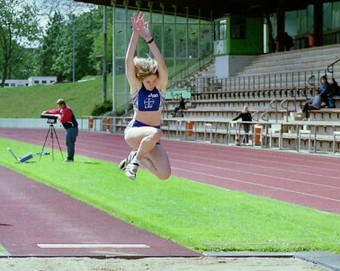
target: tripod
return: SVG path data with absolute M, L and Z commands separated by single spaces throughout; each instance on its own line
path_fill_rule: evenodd
M 57 121 L 54 119 L 49 119 L 48 118 L 47 123 L 51 124 L 49 126 L 48 132 L 47 132 L 44 144 L 40 154 L 40 160 L 41 158 L 42 157 L 47 140 L 47 139 L 49 135 L 51 136 L 52 150 L 52 161 L 54 161 L 54 135 L 57 141 L 60 152 L 63 161 L 64 159 L 60 145 L 59 141 L 58 136 L 55 129 L 54 124 Z

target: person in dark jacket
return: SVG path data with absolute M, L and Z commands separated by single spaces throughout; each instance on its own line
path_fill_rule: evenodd
M 181 97 L 179 101 L 179 102 L 178 106 L 175 107 L 172 113 L 171 113 L 173 117 L 176 117 L 178 111 L 180 110 L 184 110 L 185 108 L 185 101 L 183 97 Z
M 252 120 L 252 116 L 250 112 L 249 111 L 248 106 L 244 106 L 244 107 L 240 114 L 236 117 L 231 120 L 234 121 L 235 121 L 241 118 L 242 122 L 251 122 Z M 244 123 L 242 125 L 244 130 L 245 136 L 243 142 L 244 143 L 248 143 L 249 141 L 249 132 L 251 124 L 249 123 Z
M 47 110 L 42 113 L 45 114 L 55 114 L 59 115 L 58 119 L 65 129 L 66 131 L 66 143 L 68 156 L 65 162 L 73 162 L 74 160 L 75 148 L 75 144 L 78 134 L 78 123 L 74 114 L 72 110 L 66 103 L 63 99 L 58 99 L 57 104 L 58 104 L 58 108 L 52 109 Z
M 328 97 L 331 91 L 331 86 L 328 81 L 327 78 L 327 76 L 323 75 L 325 76 L 321 76 L 320 81 L 320 85 L 319 89 L 321 98 L 323 105 L 329 107 L 328 101 Z
M 293 39 L 287 32 L 285 32 L 284 37 L 284 43 L 285 49 L 286 51 L 290 51 L 290 49 L 294 46 Z
M 333 79 L 332 77 L 330 84 L 330 89 L 331 89 L 329 94 L 327 98 L 328 104 L 328 108 L 334 108 L 336 107 L 334 97 L 340 95 L 340 89 L 338 84 L 334 77 Z

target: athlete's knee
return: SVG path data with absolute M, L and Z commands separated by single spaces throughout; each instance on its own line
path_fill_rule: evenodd
M 153 138 L 158 141 L 162 138 L 163 134 L 163 133 L 160 129 L 156 129 L 153 135 Z
M 159 179 L 163 180 L 167 180 L 171 175 L 171 170 L 166 170 L 168 171 L 159 172 L 158 177 Z
M 152 141 L 156 143 L 157 142 L 161 139 L 163 134 L 161 130 L 157 129 L 154 129 L 152 133 L 151 133 L 146 137 L 143 139 L 147 141 Z

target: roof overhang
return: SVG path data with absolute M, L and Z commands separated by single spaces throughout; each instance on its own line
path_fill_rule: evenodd
M 140 0 L 74 0 L 74 1 L 79 2 L 90 3 L 98 5 L 112 6 L 114 1 L 116 7 L 127 7 L 130 9 L 136 9 L 147 10 L 162 11 L 164 7 L 164 12 L 168 14 L 174 14 L 175 9 L 177 14 L 186 15 L 187 13 L 189 17 L 198 17 L 212 19 L 217 19 L 227 15 L 258 16 L 262 17 L 265 14 L 271 14 L 276 12 L 279 6 L 286 11 L 305 9 L 308 5 L 312 5 L 316 2 L 336 2 L 331 0 L 270 0 L 191 0 L 152 0 L 154 1 Z

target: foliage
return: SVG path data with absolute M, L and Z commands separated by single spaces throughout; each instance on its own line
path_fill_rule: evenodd
M 64 27 L 62 21 L 63 20 L 61 15 L 59 12 L 55 12 L 48 22 L 47 27 L 46 35 L 43 37 L 39 52 L 39 74 L 48 75 L 52 76 L 53 75 L 57 76 L 60 81 L 61 74 L 55 72 L 53 69 L 54 58 L 59 54 L 58 50 L 57 39 L 61 34 L 62 30 Z
M 0 0 L 0 8 L 1 12 L 0 21 L 0 48 L 1 57 L 0 55 L 1 75 L 2 79 L 1 83 L 1 87 L 3 87 L 6 79 L 11 75 L 11 71 L 21 68 L 19 64 L 16 60 L 21 57 L 20 55 L 23 51 L 18 48 L 38 38 L 38 24 L 36 20 L 36 8 L 34 4 L 26 5 L 19 0 Z
M 290 251 L 313 250 L 327 250 L 340 253 L 340 216 L 281 202 L 266 198 L 228 190 L 191 181 L 173 176 L 167 181 L 161 181 L 147 171 L 140 169 L 138 173 L 138 179 L 134 182 L 127 180 L 123 173 L 109 162 L 85 157 L 78 156 L 75 163 L 67 165 L 56 157 L 53 162 L 47 155 L 38 161 L 39 157 L 34 157 L 32 162 L 25 164 L 15 163 L 12 156 L 0 156 L 0 164 L 53 187 L 73 197 L 90 204 L 106 212 L 127 222 L 187 247 L 193 248 L 198 251 L 235 251 L 239 250 L 252 251 Z M 40 151 L 41 147 L 7 139 L 0 138 L 0 150 L 6 151 L 6 147 L 15 145 L 16 152 L 21 153 Z
M 48 19 L 45 27 L 38 32 L 37 23 L 35 19 L 36 12 L 35 3 L 29 3 L 30 6 L 23 9 L 23 4 L 19 4 L 20 0 L 0 0 L 2 15 L 0 21 L 3 26 L 8 22 L 12 23 L 11 29 L 17 29 L 10 34 L 4 27 L 0 27 L 0 33 L 4 34 L 11 38 L 11 51 L 7 50 L 4 42 L 0 39 L 0 64 L 2 65 L 3 79 L 26 79 L 31 76 L 44 75 L 56 75 L 59 82 L 78 80 L 89 75 L 101 75 L 103 71 L 103 12 L 104 6 L 80 6 L 72 1 L 64 0 L 57 1 L 47 0 L 38 1 L 44 7 L 39 10 L 38 19 L 42 16 Z M 181 65 L 203 54 L 206 50 L 210 51 L 211 39 L 211 23 L 189 19 L 189 25 L 186 27 L 187 19 L 179 18 L 175 20 L 173 16 L 165 15 L 164 22 L 161 14 L 154 13 L 152 17 L 151 27 L 154 37 L 163 53 L 169 68 L 170 75 Z M 125 71 L 124 66 L 125 53 L 131 34 L 131 25 L 130 18 L 136 10 L 114 9 L 115 25 L 113 30 L 112 21 L 112 14 L 113 10 L 109 8 L 107 12 L 107 50 L 106 55 L 107 71 L 112 73 L 112 33 L 115 38 L 115 73 L 123 75 Z M 149 53 L 149 47 L 140 38 L 137 53 L 143 57 Z M 30 50 L 21 42 L 25 40 L 34 42 L 29 44 Z M 24 12 L 15 13 L 16 9 Z
M 112 102 L 113 101 L 109 100 L 102 103 L 103 104 L 95 105 L 95 106 L 91 113 L 92 116 L 100 116 L 108 112 L 111 112 L 112 110 Z
M 73 81 L 73 75 L 75 80 L 78 80 L 87 75 L 95 74 L 96 72 L 89 57 L 92 49 L 93 39 L 93 34 L 102 26 L 98 23 L 97 12 L 96 10 L 77 16 L 71 16 L 69 20 L 65 20 L 64 16 L 57 12 L 50 18 L 47 26 L 47 30 L 42 43 L 39 57 L 40 59 L 40 66 L 39 68 L 40 74 L 49 75 L 57 75 L 59 81 Z
M 45 109 L 56 107 L 56 100 L 63 97 L 72 108 L 78 118 L 90 115 L 95 106 L 102 103 L 102 78 L 92 79 L 82 82 L 59 83 L 45 86 L 39 85 L 28 87 L 5 88 L 0 89 L 1 103 L 8 106 L 0 106 L 0 118 L 39 118 L 41 112 Z M 125 78 L 122 74 L 121 76 L 116 76 L 116 107 L 119 108 L 125 107 L 127 100 L 131 98 L 128 93 L 124 93 L 124 86 Z M 108 77 L 108 97 L 112 97 L 112 78 Z

